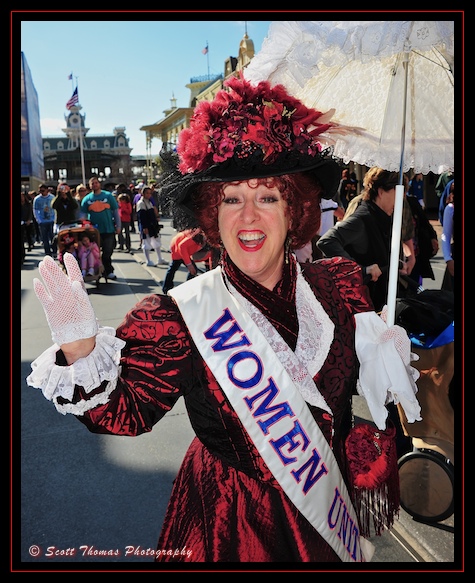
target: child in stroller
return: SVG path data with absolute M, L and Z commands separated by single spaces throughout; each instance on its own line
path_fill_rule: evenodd
M 81 269 L 83 277 L 90 276 L 95 276 L 99 273 L 101 261 L 100 256 L 100 249 L 97 243 L 91 239 L 88 233 L 86 232 L 79 234 L 79 242 L 77 252 L 77 256 Z
M 83 220 L 73 224 L 61 225 L 57 236 L 58 244 L 58 259 L 61 265 L 64 265 L 64 254 L 68 252 L 75 256 L 81 268 L 83 277 L 85 282 L 95 281 L 98 287 L 99 282 L 104 270 L 101 258 L 100 243 L 100 233 L 88 220 Z
M 64 253 L 70 253 L 78 259 L 78 245 L 76 237 L 68 231 L 64 233 L 59 233 L 58 240 L 58 260 L 62 266 L 64 263 Z

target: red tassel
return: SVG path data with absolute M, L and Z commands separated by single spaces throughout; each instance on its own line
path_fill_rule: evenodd
M 360 519 L 360 534 L 366 537 L 371 536 L 371 517 L 376 536 L 382 534 L 384 528 L 390 528 L 398 515 L 400 502 L 399 481 L 395 436 L 396 430 L 390 421 L 391 425 L 386 430 L 381 431 L 369 424 L 359 424 L 352 429 L 345 442 L 345 446 L 348 462 L 350 490 L 356 510 Z

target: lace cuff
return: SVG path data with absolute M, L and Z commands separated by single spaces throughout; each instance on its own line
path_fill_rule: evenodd
M 420 374 L 418 370 L 408 364 L 411 360 L 417 360 L 418 356 L 410 352 L 403 358 L 396 348 L 396 343 L 394 338 L 384 340 L 384 334 L 388 329 L 387 325 L 374 311 L 355 314 L 356 329 L 355 338 L 356 351 L 360 366 L 359 377 L 357 385 L 358 393 L 366 399 L 370 412 L 375 423 L 380 430 L 385 429 L 388 412 L 384 404 L 389 402 L 400 403 L 410 423 L 421 420 L 419 403 L 415 395 L 418 389 L 416 383 Z
M 116 337 L 114 327 L 100 327 L 97 335 L 95 349 L 86 357 L 78 360 L 70 366 L 57 366 L 56 361 L 56 353 L 60 348 L 56 343 L 41 354 L 32 364 L 32 371 L 26 380 L 28 385 L 41 389 L 45 398 L 54 402 L 57 410 L 64 414 L 68 412 L 79 414 L 107 401 L 110 393 L 116 387 L 120 360 L 121 349 L 125 346 L 125 342 Z M 75 385 L 82 386 L 87 394 L 97 388 L 103 381 L 109 381 L 104 392 L 87 401 L 80 402 L 76 405 L 70 404 L 59 405 L 56 398 L 61 397 L 69 401 L 73 399 Z

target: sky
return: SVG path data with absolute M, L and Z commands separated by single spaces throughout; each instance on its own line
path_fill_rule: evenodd
M 69 113 L 65 106 L 77 84 L 79 101 L 89 135 L 112 134 L 115 127 L 124 127 L 134 157 L 146 155 L 145 132 L 139 128 L 162 120 L 174 96 L 177 107 L 189 107 L 190 91 L 186 86 L 192 77 L 223 74 L 225 58 L 238 56 L 240 43 L 246 31 L 257 55 L 269 28 L 270 21 L 220 20 L 204 20 L 205 14 L 183 14 L 184 21 L 166 20 L 167 14 L 157 11 L 150 13 L 133 13 L 134 20 L 114 20 L 116 13 L 110 12 L 111 20 L 94 19 L 94 13 L 76 13 L 64 14 L 64 19 L 47 20 L 48 14 L 40 14 L 36 21 L 34 12 L 20 16 L 21 50 L 26 58 L 38 96 L 42 136 L 64 136 L 62 129 L 66 127 L 65 116 Z M 151 154 L 157 155 L 161 146 L 159 139 L 153 139 Z M 242 13 L 243 19 L 253 15 L 248 13 Z M 202 51 L 207 45 L 209 50 L 205 56 Z

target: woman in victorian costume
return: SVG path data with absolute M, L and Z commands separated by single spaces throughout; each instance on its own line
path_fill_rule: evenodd
M 319 138 L 339 129 L 320 112 L 308 108 L 280 86 L 271 87 L 266 81 L 255 86 L 234 77 L 212 102 L 200 102 L 188 128 L 181 133 L 177 147 L 177 163 L 164 180 L 162 194 L 173 203 L 173 218 L 178 229 L 201 227 L 210 245 L 221 248 L 221 260 L 216 268 L 170 290 L 167 295 L 152 295 L 137 303 L 116 330 L 98 325 L 75 260 L 66 256 L 67 275 L 48 257 L 39 265 L 43 283 L 35 279 L 35 291 L 44 308 L 55 344 L 33 362 L 28 384 L 41 389 L 61 413 L 72 413 L 92 432 L 131 436 L 147 432 L 183 397 L 195 434 L 175 481 L 157 548 L 156 561 L 225 562 L 356 562 L 371 560 L 368 526 L 360 517 L 352 480 L 347 438 L 352 426 L 352 396 L 357 378 L 359 391 L 366 396 L 377 427 L 384 431 L 388 397 L 402 402 L 409 420 L 419 419 L 415 380 L 418 372 L 410 366 L 410 343 L 402 327 L 389 327 L 374 311 L 358 264 L 340 257 L 299 265 L 292 251 L 305 245 L 318 231 L 321 197 L 330 198 L 338 186 L 340 170 L 329 149 L 324 150 Z M 377 529 L 391 525 L 397 506 L 386 487 L 385 514 L 377 517 Z M 388 460 L 385 447 L 378 448 L 378 473 Z M 173 548 L 187 551 L 171 554 Z

